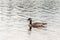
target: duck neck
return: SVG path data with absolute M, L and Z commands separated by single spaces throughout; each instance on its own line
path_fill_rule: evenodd
M 32 21 L 31 19 L 29 24 L 33 25 L 32 24 Z

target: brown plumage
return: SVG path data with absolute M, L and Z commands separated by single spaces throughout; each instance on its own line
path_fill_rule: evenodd
M 29 31 L 31 31 L 32 27 L 34 28 L 45 27 L 43 26 L 47 24 L 48 23 L 36 22 L 32 23 L 32 19 L 30 18 L 28 18 L 29 22 Z

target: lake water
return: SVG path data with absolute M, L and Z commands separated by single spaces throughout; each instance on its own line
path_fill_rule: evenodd
M 28 10 L 20 8 L 16 6 L 13 7 L 12 5 L 12 7 L 8 6 L 7 1 L 3 1 L 3 4 L 1 0 L 2 5 L 1 3 L 0 6 L 0 40 L 60 40 L 60 31 L 59 33 L 60 29 L 60 7 L 59 5 L 57 10 L 46 10 L 41 8 L 39 9 L 40 8 L 34 9 L 26 9 Z M 46 28 L 42 29 L 36 29 L 34 27 L 30 33 L 29 35 L 28 28 L 29 30 L 28 23 L 27 19 L 31 17 L 33 21 L 34 22 L 39 21 L 46 22 L 47 23 Z M 10 8 L 9 9 L 9 7 L 10 7 Z M 45 29 L 46 29 L 46 30 L 45 31 Z

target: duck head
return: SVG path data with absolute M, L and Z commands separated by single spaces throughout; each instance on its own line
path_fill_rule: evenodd
M 29 23 L 32 24 L 32 18 L 28 18 Z
M 32 18 L 28 18 L 28 20 L 32 20 Z

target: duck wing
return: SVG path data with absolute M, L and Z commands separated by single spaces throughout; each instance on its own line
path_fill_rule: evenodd
M 35 24 L 42 25 L 40 24 L 45 25 L 48 23 L 46 23 L 40 22 L 36 22 L 32 24 L 37 25 Z
M 39 23 L 35 22 L 37 23 L 32 23 L 32 27 L 33 27 L 37 28 L 42 26 L 44 24 Z

